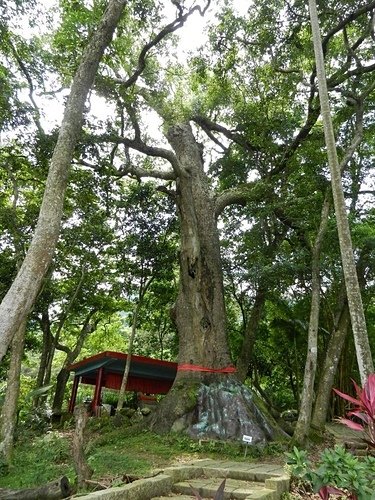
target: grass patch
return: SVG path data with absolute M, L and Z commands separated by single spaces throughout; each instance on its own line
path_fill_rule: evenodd
M 94 470 L 94 481 L 102 479 L 120 481 L 124 475 L 137 476 L 146 476 L 155 469 L 200 458 L 224 459 L 240 461 L 265 460 L 267 456 L 277 454 L 278 450 L 282 455 L 282 450 L 271 445 L 261 448 L 248 449 L 247 458 L 244 458 L 244 449 L 241 443 L 232 443 L 209 440 L 200 442 L 178 434 L 158 435 L 147 430 L 115 425 L 113 419 L 91 419 L 88 428 L 88 441 L 86 453 L 89 464 Z M 71 441 L 73 429 L 50 432 L 42 436 L 25 436 L 16 443 L 12 465 L 6 470 L 0 470 L 0 487 L 18 489 L 42 485 L 65 474 L 73 484 L 75 475 L 71 455 Z
M 23 439 L 18 441 L 14 450 L 12 463 L 6 470 L 5 468 L 0 476 L 0 487 L 6 488 L 19 489 L 37 486 L 41 485 L 65 475 L 72 481 L 74 477 L 74 471 L 71 461 L 70 440 L 63 437 L 58 433 L 53 432 L 42 436 L 33 437 L 33 439 Z

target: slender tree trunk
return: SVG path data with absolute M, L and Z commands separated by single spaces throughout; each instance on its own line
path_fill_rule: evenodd
M 140 307 L 140 303 L 138 302 L 136 307 L 134 311 L 132 324 L 131 333 L 127 350 L 127 355 L 125 367 L 123 376 L 119 392 L 117 405 L 116 412 L 119 412 L 122 408 L 124 403 L 125 397 L 126 387 L 130 370 L 131 358 L 133 349 L 133 345 L 136 333 L 138 317 Z
M 56 387 L 53 401 L 52 406 L 52 411 L 55 416 L 61 414 L 63 405 L 66 386 L 70 376 L 70 371 L 66 369 L 64 362 L 64 365 L 59 372 L 56 378 Z
M 238 380 L 243 383 L 246 380 L 249 368 L 253 355 L 253 349 L 256 337 L 255 334 L 262 316 L 266 297 L 265 289 L 263 287 L 259 287 L 257 291 L 253 307 L 251 311 L 250 317 L 246 325 L 241 351 L 236 364 Z
M 51 353 L 52 341 L 52 337 L 50 329 L 50 322 L 48 313 L 48 309 L 42 312 L 42 317 L 40 322 L 43 334 L 43 341 L 42 350 L 35 387 L 37 389 L 43 387 L 45 384 L 45 375 L 49 357 Z M 33 406 L 36 407 L 39 405 L 40 397 L 36 395 L 33 400 Z
M 346 287 L 343 286 L 339 296 L 338 302 L 337 313 L 335 316 L 334 327 L 326 352 L 324 362 L 318 382 L 317 393 L 312 420 L 312 425 L 317 429 L 323 430 L 326 422 L 330 402 L 332 394 L 332 389 L 338 365 L 345 343 L 350 325 L 350 317 L 347 300 L 346 291 Z M 359 281 L 360 289 L 364 289 L 366 282 L 365 278 L 367 265 L 368 248 L 364 248 L 358 260 L 357 269 L 357 273 Z
M 131 358 L 133 349 L 133 345 L 136 334 L 139 314 L 145 295 L 147 292 L 155 277 L 151 275 L 144 284 L 141 284 L 139 291 L 138 301 L 134 310 L 132 321 L 131 335 L 129 341 L 127 356 L 125 367 L 120 389 L 118 398 L 118 402 L 116 412 L 119 412 L 123 406 L 124 403 L 126 387 L 130 370 Z
M 17 418 L 17 407 L 19 395 L 21 368 L 24 345 L 26 322 L 25 320 L 20 326 L 16 334 L 13 338 L 11 346 L 11 355 L 7 381 L 7 385 L 4 403 L 2 407 L 1 420 L 1 432 L 0 455 L 6 463 L 10 462 L 13 449 L 14 438 L 14 434 Z
M 309 0 L 310 17 L 312 29 L 315 55 L 319 88 L 319 94 L 328 159 L 331 175 L 331 181 L 339 240 L 342 264 L 346 287 L 353 334 L 356 349 L 357 359 L 362 384 L 364 384 L 369 374 L 374 371 L 373 362 L 368 337 L 360 290 L 355 265 L 350 231 L 342 186 L 341 177 L 331 116 L 326 78 L 324 64 L 324 59 L 316 4 L 316 0 Z
M 126 3 L 126 0 L 110 0 L 98 28 L 89 41 L 72 84 L 57 142 L 52 157 L 44 195 L 34 236 L 20 270 L 0 305 L 0 362 L 4 356 L 13 337 L 27 316 L 34 303 L 41 286 L 44 277 L 51 262 L 59 235 L 65 194 L 71 161 L 78 138 L 80 134 L 85 102 L 89 91 L 93 83 L 101 59 L 104 51 L 111 41 L 113 34 Z
M 308 336 L 308 348 L 306 360 L 301 401 L 299 409 L 299 415 L 293 438 L 296 443 L 303 444 L 308 436 L 310 429 L 314 390 L 315 377 L 317 364 L 318 342 L 319 315 L 320 309 L 320 259 L 322 242 L 327 228 L 330 205 L 328 193 L 326 194 L 322 208 L 320 225 L 312 251 L 312 274 L 311 297 L 311 303 Z
M 311 425 L 318 430 L 324 430 L 328 412 L 335 377 L 338 365 L 347 336 L 350 324 L 350 317 L 347 302 L 342 307 L 338 323 L 331 336 L 326 353 L 317 388 L 316 397 Z
M 55 392 L 52 405 L 52 410 L 53 414 L 57 415 L 61 414 L 63 405 L 66 386 L 69 379 L 70 372 L 66 368 L 74 362 L 80 353 L 86 339 L 91 333 L 95 331 L 99 322 L 99 318 L 92 322 L 91 321 L 98 309 L 94 308 L 87 315 L 81 330 L 77 336 L 77 340 L 74 349 L 70 349 L 67 347 L 57 343 L 57 348 L 65 352 L 66 356 L 65 360 L 61 369 L 57 376 Z

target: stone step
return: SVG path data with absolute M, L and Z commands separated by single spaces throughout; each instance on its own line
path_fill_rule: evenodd
M 196 500 L 196 498 L 195 496 L 183 495 L 171 494 L 167 496 L 157 497 L 152 498 L 152 500 Z
M 182 495 L 171 494 L 167 496 L 157 497 L 155 497 L 151 500 L 196 500 L 196 496 Z
M 91 493 L 79 499 L 92 500 L 196 500 L 191 487 L 195 488 L 204 499 L 212 500 L 222 481 L 226 477 L 225 499 L 237 500 L 280 500 L 283 493 L 289 490 L 289 478 L 281 466 L 270 464 L 261 464 L 225 461 L 216 461 L 207 459 L 180 466 L 169 467 L 156 472 L 153 476 L 135 481 L 120 487 L 115 487 Z
M 198 464 L 204 469 L 204 475 L 208 477 L 224 477 L 241 480 L 248 481 L 263 482 L 277 478 L 285 477 L 285 472 L 281 469 L 280 465 L 268 464 L 253 464 L 233 462 L 225 462 L 209 460 Z
M 236 500 L 255 499 L 272 500 L 276 498 L 275 491 L 264 487 L 264 483 L 260 483 L 252 481 L 246 481 L 228 478 L 227 478 L 225 483 L 224 498 Z M 189 498 L 189 495 L 193 494 L 192 488 L 198 492 L 203 498 L 213 498 L 224 478 L 214 477 L 205 477 L 194 479 L 173 484 L 172 492 L 185 495 Z M 195 498 L 194 495 L 190 498 Z

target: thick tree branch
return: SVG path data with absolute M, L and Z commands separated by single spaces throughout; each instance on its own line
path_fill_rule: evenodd
M 175 172 L 171 170 L 165 170 L 167 171 L 159 170 L 150 170 L 131 164 L 122 166 L 119 175 L 124 176 L 129 174 L 137 178 L 151 177 L 152 178 L 164 180 L 175 180 L 177 176 Z
M 327 80 L 327 85 L 330 90 L 336 87 L 353 76 L 358 76 L 375 71 L 375 63 L 366 66 L 361 66 L 343 73 L 341 71 L 337 72 L 333 75 Z
M 233 189 L 229 189 L 220 194 L 220 196 L 216 199 L 215 212 L 216 218 L 220 215 L 226 207 L 233 204 L 237 204 L 245 206 L 247 201 L 246 191 L 243 188 Z
M 120 144 L 140 152 L 148 156 L 162 158 L 168 161 L 174 170 L 148 170 L 141 167 L 128 164 L 123 166 L 119 171 L 120 176 L 125 175 L 128 173 L 141 177 L 151 177 L 169 180 L 174 180 L 181 170 L 178 160 L 174 153 L 170 150 L 158 147 L 150 146 L 143 142 L 142 138 L 128 139 L 128 138 L 111 135 L 105 135 L 94 139 L 98 142 L 107 142 L 116 144 Z
M 227 206 L 235 204 L 242 205 L 246 205 L 250 201 L 264 200 L 273 194 L 272 187 L 261 180 L 258 180 L 250 183 L 244 184 L 238 187 L 229 189 L 224 191 L 217 197 L 215 205 L 215 214 L 217 218 Z

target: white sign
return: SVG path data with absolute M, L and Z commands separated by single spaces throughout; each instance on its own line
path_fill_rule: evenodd
M 243 435 L 243 439 L 242 437 L 243 442 L 247 443 L 251 443 L 252 441 L 252 436 L 247 435 Z

